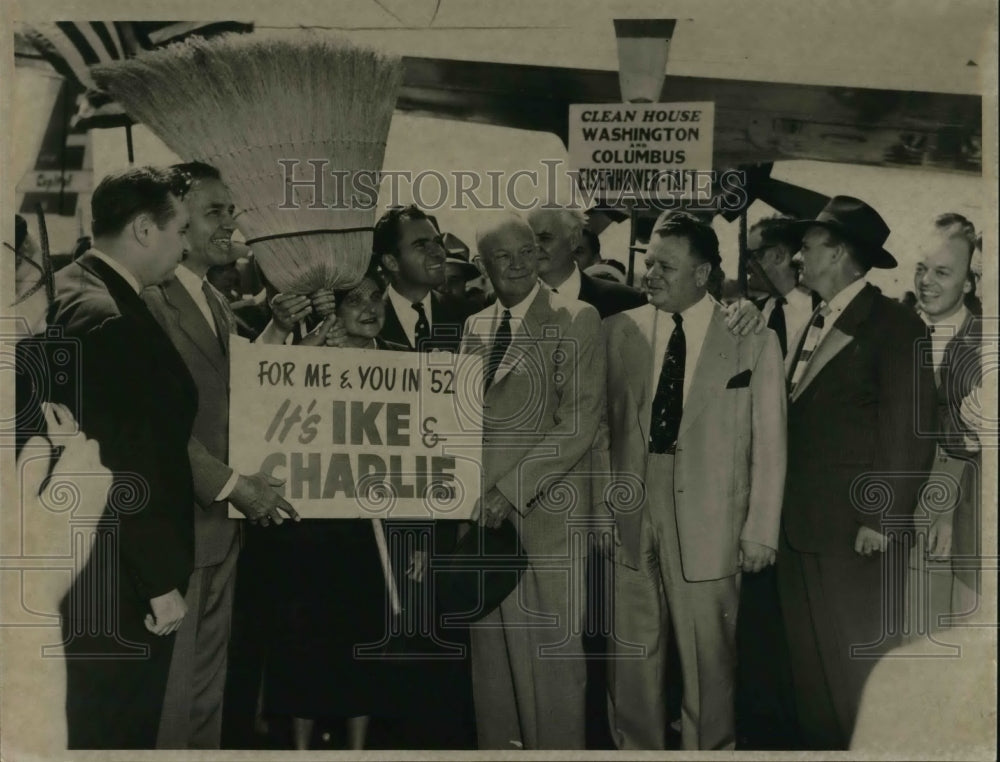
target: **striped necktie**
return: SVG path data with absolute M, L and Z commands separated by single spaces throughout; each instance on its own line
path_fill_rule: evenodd
M 789 392 L 793 393 L 796 387 L 803 377 L 808 364 L 818 345 L 822 334 L 826 318 L 830 313 L 829 307 L 823 304 L 815 311 L 813 315 L 797 356 L 792 371 Z

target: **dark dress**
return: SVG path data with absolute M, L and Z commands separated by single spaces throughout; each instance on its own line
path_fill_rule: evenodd
M 271 714 L 305 717 L 347 717 L 379 713 L 385 689 L 384 663 L 381 657 L 388 610 L 386 587 L 371 520 L 363 519 L 308 519 L 268 528 L 272 535 L 273 587 L 270 592 L 272 633 L 265 669 L 266 709 Z
M 266 711 L 271 714 L 308 718 L 327 717 L 349 717 L 383 713 L 388 684 L 385 654 L 391 611 L 373 523 L 367 519 L 305 519 L 297 523 L 288 521 L 265 530 L 273 534 L 271 586 L 266 598 L 271 601 L 269 646 L 265 666 Z M 377 349 L 390 348 L 376 341 Z

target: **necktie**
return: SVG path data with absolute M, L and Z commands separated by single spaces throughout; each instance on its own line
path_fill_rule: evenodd
M 484 392 L 489 389 L 494 380 L 497 371 L 511 342 L 511 314 L 509 310 L 503 310 L 502 319 L 495 335 L 488 362 L 487 372 L 484 383 Z
M 772 311 L 768 321 L 768 328 L 772 329 L 777 335 L 783 357 L 787 355 L 787 331 L 785 315 L 783 308 L 787 301 L 782 297 L 777 297 Z
M 227 354 L 228 346 L 228 335 L 234 331 L 227 306 L 223 306 L 221 300 L 207 280 L 202 280 L 202 290 L 214 319 L 216 332 L 223 354 Z
M 797 356 L 793 365 L 789 390 L 793 393 L 797 385 L 802 379 L 811 357 L 815 351 L 819 342 L 825 322 L 825 318 L 830 314 L 829 306 L 823 305 L 813 313 L 813 315 Z
M 649 452 L 654 453 L 672 453 L 676 445 L 683 408 L 683 389 L 686 353 L 686 340 L 682 325 L 683 317 L 676 312 L 673 316 L 675 327 L 668 342 L 656 392 L 653 400 L 649 442 Z
M 417 302 L 412 304 L 413 309 L 417 312 L 418 317 L 415 329 L 415 346 L 418 350 L 422 346 L 422 342 L 430 338 L 431 334 L 429 322 L 422 302 Z

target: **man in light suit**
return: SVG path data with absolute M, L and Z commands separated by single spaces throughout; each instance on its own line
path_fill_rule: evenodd
M 192 181 L 184 202 L 189 218 L 187 253 L 174 278 L 144 291 L 142 298 L 183 359 L 198 389 L 198 409 L 188 450 L 192 468 L 195 499 L 194 517 L 195 561 L 185 597 L 189 613 L 176 636 L 157 742 L 158 748 L 219 749 L 234 587 L 239 543 L 238 522 L 228 517 L 227 500 L 252 520 L 281 523 L 280 509 L 295 518 L 295 510 L 272 489 L 279 483 L 262 474 L 242 476 L 229 467 L 229 340 L 237 326 L 224 298 L 205 278 L 210 267 L 231 261 L 234 205 L 216 169 L 198 162 L 173 167 Z
M 472 676 L 480 749 L 583 749 L 585 739 L 584 715 L 586 674 L 580 635 L 583 611 L 574 592 L 582 583 L 583 543 L 571 541 L 573 520 L 584 520 L 592 513 L 589 488 L 590 454 L 604 400 L 604 365 L 598 312 L 590 306 L 552 293 L 537 281 L 536 245 L 531 228 L 520 218 L 506 215 L 477 235 L 478 262 L 499 296 L 497 303 L 468 319 L 461 352 L 480 355 L 484 362 L 483 493 L 476 509 L 482 522 L 493 528 L 508 520 L 516 525 L 529 564 L 514 591 L 472 629 Z
M 816 219 L 794 223 L 802 235 L 802 283 L 824 299 L 799 341 L 789 371 L 788 464 L 778 582 L 789 645 L 798 718 L 803 739 L 808 748 L 835 749 L 848 747 L 865 679 L 878 658 L 899 643 L 905 546 L 894 538 L 907 529 L 934 453 L 933 434 L 921 436 L 921 427 L 934 432 L 935 389 L 932 369 L 917 360 L 927 331 L 919 318 L 903 305 L 884 296 L 864 278 L 870 268 L 895 268 L 896 260 L 883 248 L 890 229 L 874 209 L 857 198 L 835 195 Z
M 612 734 L 621 749 L 664 749 L 666 719 L 663 684 L 669 613 L 673 619 L 683 679 L 681 736 L 684 750 L 734 748 L 735 641 L 741 572 L 757 572 L 775 561 L 785 468 L 785 390 L 780 349 L 775 334 L 768 330 L 742 337 L 728 330 L 725 310 L 706 294 L 712 271 L 720 265 L 718 241 L 712 227 L 685 213 L 672 213 L 657 221 L 648 250 L 646 284 L 650 304 L 605 320 L 608 385 L 607 429 L 611 476 L 623 489 L 602 490 L 616 521 L 618 545 L 616 549 L 613 653 L 620 654 L 624 643 L 643 646 L 645 658 L 611 659 L 609 705 Z

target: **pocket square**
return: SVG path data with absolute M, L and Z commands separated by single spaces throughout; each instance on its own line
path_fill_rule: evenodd
M 726 389 L 730 389 L 745 388 L 749 386 L 752 373 L 751 369 L 748 369 L 734 376 L 727 382 Z

